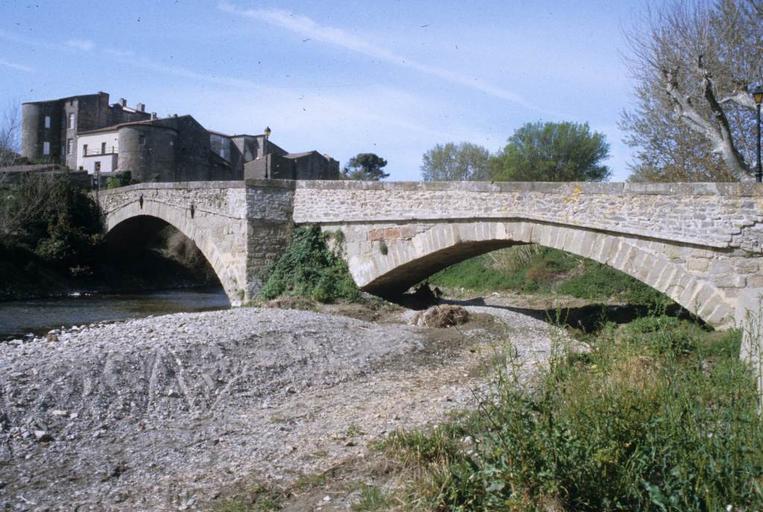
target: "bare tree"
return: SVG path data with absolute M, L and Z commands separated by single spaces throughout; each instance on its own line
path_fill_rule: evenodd
M 693 0 L 686 2 L 676 2 L 647 13 L 645 29 L 633 31 L 629 36 L 631 47 L 630 69 L 636 80 L 637 108 L 622 115 L 621 126 L 630 133 L 625 142 L 637 148 L 636 178 L 648 179 L 652 178 L 692 180 L 710 179 L 720 181 L 750 179 L 754 145 L 753 110 L 755 106 L 749 87 L 763 78 L 763 10 L 756 0 L 719 0 L 712 4 L 702 0 Z
M 18 102 L 9 102 L 5 108 L 0 113 L 0 167 L 10 166 L 17 160 L 20 146 L 20 136 L 21 126 L 19 106 Z

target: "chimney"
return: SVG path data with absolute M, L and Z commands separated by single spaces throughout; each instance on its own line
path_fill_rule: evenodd
M 139 103 L 136 105 L 136 109 L 141 112 L 145 112 L 145 104 L 141 103 Z
M 122 107 L 126 107 L 127 105 L 127 100 L 124 98 L 120 98 L 119 103 Z

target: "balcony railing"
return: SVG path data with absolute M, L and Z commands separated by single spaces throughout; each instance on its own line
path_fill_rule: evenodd
M 118 151 L 116 151 L 116 148 L 112 146 L 109 151 L 108 147 L 105 152 L 88 150 L 87 152 L 83 152 L 82 156 L 85 157 L 100 156 L 114 154 L 118 154 Z

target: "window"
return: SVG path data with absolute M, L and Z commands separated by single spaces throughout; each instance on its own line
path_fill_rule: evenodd
M 73 113 L 69 113 L 68 116 L 68 121 L 67 128 L 70 129 L 74 129 L 75 127 L 75 114 Z
M 101 154 L 106 154 L 106 142 L 102 142 L 101 145 Z
M 51 127 L 51 120 L 50 116 L 45 116 L 44 119 L 44 126 L 47 130 L 48 129 Z
M 139 143 L 140 145 L 144 145 L 145 143 L 145 136 L 143 135 L 139 135 Z
M 95 162 L 94 167 L 95 172 L 98 173 L 101 171 L 101 162 Z
M 44 141 L 46 142 L 43 142 L 43 155 L 46 156 L 50 155 L 50 144 L 48 141 Z
M 73 140 L 74 139 L 71 138 L 67 139 L 66 148 L 66 154 L 71 154 L 73 151 Z
M 82 148 L 83 156 L 87 156 L 88 152 L 88 145 L 86 144 L 84 144 Z

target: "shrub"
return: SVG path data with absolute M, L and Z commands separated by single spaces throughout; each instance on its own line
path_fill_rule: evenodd
M 106 181 L 106 189 L 112 189 L 117 188 L 129 185 L 138 182 L 133 180 L 131 171 L 123 171 L 117 173 L 113 176 L 108 177 Z
M 289 246 L 268 272 L 268 276 L 260 293 L 263 298 L 272 299 L 282 295 L 309 297 L 320 302 L 330 302 L 340 299 L 355 300 L 359 298 L 359 292 L 343 259 L 330 250 L 327 245 L 327 236 L 316 226 L 295 229 Z

